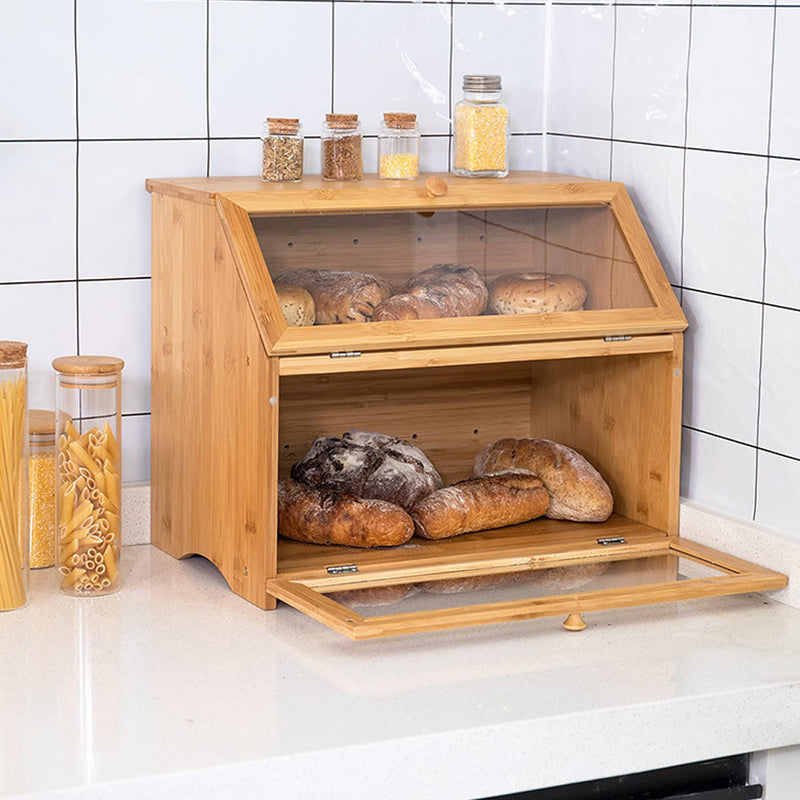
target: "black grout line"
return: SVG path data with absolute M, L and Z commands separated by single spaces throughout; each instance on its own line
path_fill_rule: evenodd
M 79 81 L 78 32 L 78 0 L 73 0 L 73 38 L 74 60 L 75 100 L 75 130 L 76 136 L 75 159 L 75 311 L 76 315 L 75 338 L 75 353 L 80 355 L 80 238 L 79 234 L 80 226 L 80 198 L 79 194 L 80 180 L 80 143 Z
M 687 53 L 686 62 L 685 91 L 684 126 L 684 134 L 682 160 L 681 209 L 680 238 L 680 282 L 681 286 L 679 297 L 680 304 L 683 305 L 683 286 L 685 282 L 685 239 L 686 205 L 687 152 L 689 115 L 690 81 L 691 51 L 693 28 L 693 12 L 690 7 L 688 15 Z
M 773 303 L 760 300 L 722 293 L 684 285 L 681 287 L 684 291 L 733 300 L 740 302 L 772 308 L 800 313 L 800 308 Z
M 618 18 L 616 5 L 615 4 L 613 16 L 612 61 L 611 89 L 610 96 L 610 127 L 611 141 L 609 149 L 609 167 L 608 176 L 609 180 L 613 180 L 613 165 L 615 125 L 614 106 L 616 75 L 617 33 Z
M 330 65 L 331 69 L 330 84 L 330 114 L 335 113 L 335 26 L 335 0 L 330 3 L 331 15 L 331 61 Z
M 205 87 L 206 133 L 207 156 L 206 163 L 206 176 L 210 177 L 211 146 L 210 123 L 210 0 L 206 0 L 206 16 L 205 20 L 206 28 L 205 51 Z
M 794 461 L 800 462 L 800 457 L 763 447 L 710 431 L 683 423 L 682 428 L 690 431 L 699 433 L 746 447 L 756 451 L 756 457 L 759 452 L 767 453 Z
M 452 140 L 453 130 L 453 96 L 454 48 L 454 1 L 450 0 L 449 37 L 448 80 L 448 145 L 447 166 L 449 171 L 453 162 L 453 157 L 452 150 L 453 144 Z

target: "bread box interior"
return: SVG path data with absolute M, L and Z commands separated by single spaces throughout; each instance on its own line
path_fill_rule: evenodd
M 567 613 L 571 619 L 585 610 L 778 587 L 786 577 L 680 540 L 678 526 L 683 315 L 627 194 L 620 184 L 539 173 L 519 173 L 502 180 L 471 181 L 443 175 L 447 192 L 433 195 L 425 178 L 403 184 L 369 179 L 348 186 L 309 179 L 291 186 L 269 186 L 252 179 L 149 180 L 153 204 L 152 542 L 177 558 L 198 553 L 214 561 L 234 592 L 263 608 L 273 608 L 278 597 L 353 638 Z M 614 514 L 604 523 L 578 523 L 547 519 L 436 541 L 415 539 L 400 548 L 364 549 L 322 546 L 277 537 L 277 485 L 318 436 L 339 436 L 351 429 L 382 432 L 411 440 L 431 459 L 447 485 L 471 476 L 474 457 L 483 446 L 501 438 L 546 438 L 573 447 L 601 472 L 614 496 Z M 299 269 L 350 270 L 371 273 L 396 288 L 435 264 L 471 265 L 488 284 L 500 274 L 572 275 L 586 287 L 581 309 L 540 313 L 494 313 L 439 319 L 411 319 L 288 327 L 278 304 L 273 279 Z M 488 603 L 479 610 L 465 594 L 464 606 L 369 617 L 335 600 L 337 593 L 459 576 L 498 575 L 610 562 L 649 565 L 619 584 Z M 679 559 L 717 570 L 714 576 L 687 577 L 678 568 Z

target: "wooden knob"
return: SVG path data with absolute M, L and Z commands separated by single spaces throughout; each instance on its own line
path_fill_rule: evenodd
M 440 178 L 431 177 L 427 179 L 425 184 L 427 196 L 433 198 L 443 196 L 447 191 L 448 187 L 446 182 Z
M 580 613 L 574 613 L 569 615 L 563 623 L 563 627 L 567 630 L 572 631 L 583 631 L 587 626 Z

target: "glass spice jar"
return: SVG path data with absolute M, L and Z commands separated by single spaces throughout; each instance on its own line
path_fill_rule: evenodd
M 75 596 L 95 596 L 109 594 L 119 589 L 121 486 L 121 371 L 124 365 L 123 359 L 101 356 L 57 357 L 52 364 L 57 373 L 57 463 L 56 486 L 57 559 L 60 591 Z
M 267 118 L 264 125 L 264 134 L 262 138 L 262 161 L 261 180 L 272 182 L 297 182 L 303 178 L 303 158 L 304 142 L 300 134 L 301 126 L 299 119 L 293 118 Z
M 322 127 L 321 140 L 321 174 L 323 179 L 344 181 L 349 180 L 360 180 L 362 176 L 362 140 L 361 127 L 357 114 L 327 114 Z
M 27 344 L 14 341 L 0 341 L 0 611 L 21 608 L 27 604 L 29 523 L 28 512 L 28 447 L 27 424 Z
M 383 124 L 378 135 L 378 177 L 382 179 L 413 179 L 418 177 L 419 167 L 420 136 L 418 131 L 416 114 L 395 112 L 383 114 Z
M 502 81 L 499 75 L 465 75 L 463 79 L 464 98 L 454 107 L 454 131 L 455 149 L 453 172 L 460 177 L 505 177 L 508 173 L 508 109 L 501 102 Z
M 31 409 L 29 414 L 29 477 L 30 541 L 30 569 L 52 567 L 55 562 L 55 476 L 56 469 L 55 446 L 55 413 L 49 410 Z

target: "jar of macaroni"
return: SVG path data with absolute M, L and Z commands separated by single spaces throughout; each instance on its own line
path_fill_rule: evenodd
M 266 118 L 262 140 L 262 162 L 261 177 L 263 181 L 276 182 L 297 182 L 303 178 L 303 161 L 304 143 L 299 118 Z
M 394 179 L 405 180 L 417 178 L 419 173 L 420 136 L 418 131 L 416 114 L 395 112 L 383 114 L 383 124 L 378 135 L 378 177 L 382 179 Z
M 55 413 L 49 410 L 31 409 L 29 413 L 29 501 L 30 523 L 30 569 L 52 567 L 55 562 L 55 476 L 56 470 L 55 447 Z
M 52 363 L 57 375 L 57 426 L 56 481 L 57 562 L 60 590 L 73 596 L 97 596 L 116 592 L 119 587 L 121 488 L 121 373 L 124 363 L 120 358 L 104 356 L 73 356 L 56 358 Z
M 501 103 L 502 81 L 499 75 L 465 75 L 463 79 L 464 98 L 454 107 L 454 155 L 453 172 L 460 177 L 505 177 L 508 173 L 508 109 Z
M 335 180 L 339 181 L 358 180 L 362 179 L 362 136 L 360 123 L 357 114 L 327 114 L 321 133 L 321 175 L 324 180 Z

